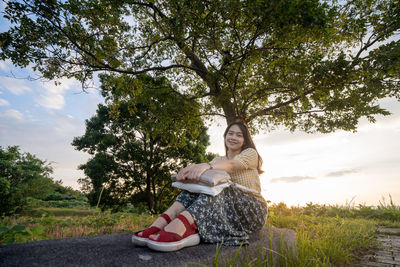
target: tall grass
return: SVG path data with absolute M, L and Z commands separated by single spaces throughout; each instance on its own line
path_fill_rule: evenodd
M 299 225 L 295 227 L 297 235 L 296 254 L 296 261 L 293 261 L 289 256 L 286 260 L 286 266 L 320 266 L 341 265 L 349 264 L 357 260 L 359 255 L 368 250 L 374 248 L 378 245 L 374 239 L 377 222 L 364 219 L 351 219 L 335 218 L 317 217 L 302 216 L 292 219 L 291 223 L 295 223 Z M 280 225 L 279 220 L 275 220 L 276 225 Z
M 0 228 L 5 232 L 7 227 L 8 231 L 15 226 L 23 226 L 29 229 L 33 229 L 39 225 L 44 227 L 43 235 L 39 238 L 34 237 L 25 239 L 22 239 L 22 242 L 38 240 L 39 239 L 51 239 L 71 237 L 77 237 L 104 234 L 118 233 L 136 231 L 142 229 L 146 226 L 150 225 L 156 218 L 155 216 L 143 214 L 112 213 L 98 213 L 87 216 L 57 216 L 44 214 L 43 216 L 39 217 L 20 216 L 18 217 L 6 217 L 0 220 Z M 0 231 L 0 243 L 2 243 L 1 230 Z M 59 213 L 64 212 L 61 209 Z
M 233 257 L 229 258 L 221 259 L 224 248 L 218 245 L 214 261 L 213 266 L 286 266 L 291 267 L 324 266 L 350 266 L 359 259 L 362 254 L 368 250 L 377 248 L 378 244 L 373 238 L 375 234 L 376 226 L 376 222 L 365 219 L 349 219 L 337 218 L 315 217 L 305 215 L 298 217 L 289 215 L 276 218 L 275 223 L 279 224 L 283 222 L 282 226 L 297 228 L 295 254 L 295 258 L 290 248 L 285 247 L 281 240 L 279 251 L 272 251 L 271 249 L 260 246 L 256 257 L 250 258 L 245 247 L 240 246 Z M 207 266 L 205 265 L 197 262 L 197 266 Z M 270 238 L 270 245 L 272 241 L 271 236 L 265 238 Z
M 387 203 L 383 197 L 379 206 L 373 207 L 362 205 L 357 206 L 348 204 L 344 206 L 334 205 L 321 205 L 310 203 L 303 207 L 287 207 L 285 203 L 274 204 L 270 205 L 269 210 L 268 225 L 272 225 L 279 228 L 288 228 L 296 231 L 296 258 L 292 257 L 288 251 L 282 248 L 277 252 L 280 256 L 275 263 L 281 266 L 351 266 L 360 259 L 362 255 L 378 248 L 380 244 L 375 240 L 377 228 L 383 226 L 400 227 L 400 207 L 394 204 L 390 195 Z M 245 263 L 241 262 L 241 258 L 236 256 L 231 259 L 226 259 L 223 266 L 275 266 L 272 260 L 272 252 L 267 250 L 262 256 L 249 260 Z M 219 266 L 216 261 L 213 266 Z M 220 255 L 217 252 L 216 259 Z M 241 249 L 239 247 L 237 255 Z
M 324 205 L 309 203 L 304 207 L 297 206 L 287 207 L 285 203 L 272 204 L 269 208 L 269 218 L 273 218 L 275 216 L 285 216 L 289 215 L 296 216 L 306 215 L 313 216 L 330 217 L 353 218 L 376 219 L 386 225 L 391 225 L 395 227 L 400 227 L 400 207 L 393 202 L 391 195 L 390 194 L 388 203 L 383 196 L 378 206 L 368 206 L 364 204 L 354 205 L 348 204 L 343 206 L 335 205 Z

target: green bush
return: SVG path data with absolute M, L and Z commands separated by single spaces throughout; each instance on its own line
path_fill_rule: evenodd
M 51 193 L 51 194 L 47 196 L 45 200 L 47 201 L 54 200 L 52 201 L 64 200 L 65 198 L 66 197 L 62 194 L 58 192 L 55 192 Z
M 29 228 L 25 226 L 21 225 L 16 225 L 14 226 L 9 228 L 5 226 L 0 227 L 0 243 L 2 244 L 21 243 L 29 241 L 44 239 L 48 237 L 44 234 L 45 228 L 45 227 L 41 225 L 38 225 L 32 228 Z

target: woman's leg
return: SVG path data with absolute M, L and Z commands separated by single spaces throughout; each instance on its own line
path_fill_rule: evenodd
M 185 233 L 186 229 L 184 225 L 181 220 L 177 219 L 173 219 L 166 227 L 165 225 L 164 229 L 167 233 L 168 232 L 176 233 L 181 236 Z M 184 216 L 188 220 L 190 224 L 194 224 L 194 220 L 192 216 L 188 211 L 185 210 L 179 213 Z M 156 239 L 158 238 L 158 234 L 155 234 L 150 236 L 151 238 Z M 176 217 L 178 215 L 177 213 Z
M 174 220 L 181 212 L 185 210 L 185 208 L 180 202 L 176 201 L 164 212 L 164 213 L 168 215 L 171 219 L 172 220 Z M 153 223 L 150 227 L 153 226 L 158 227 L 156 228 L 162 229 L 167 225 L 167 221 L 162 217 L 158 217 Z M 142 236 L 142 232 L 140 232 L 139 231 L 138 236 Z
M 194 221 L 189 212 L 185 211 L 186 207 L 188 207 L 194 203 L 198 199 L 199 194 L 186 191 L 182 191 L 174 203 L 166 212 L 169 216 L 170 214 L 167 212 L 172 212 L 173 217 L 169 217 L 173 220 L 168 224 L 168 226 L 164 219 L 165 224 L 161 225 L 153 225 L 157 227 L 162 226 L 166 232 L 175 232 L 181 235 L 185 232 L 185 228 L 183 224 L 180 220 L 174 220 L 179 214 L 181 214 L 186 217 L 191 225 Z M 158 238 L 158 234 L 153 234 L 155 235 L 151 235 L 152 238 Z
M 243 242 L 248 245 L 249 234 L 258 230 L 264 225 L 267 212 L 266 208 L 254 197 L 249 195 L 234 187 L 229 187 L 216 196 L 211 196 L 203 194 L 198 194 L 196 198 L 188 205 L 183 202 L 186 208 L 181 214 L 186 217 L 191 225 L 195 221 L 198 232 L 204 242 L 211 243 L 217 243 L 224 242 L 225 245 L 239 245 Z M 179 219 L 175 219 L 164 228 L 165 231 L 175 233 L 182 236 L 186 230 L 183 224 Z M 155 234 L 150 236 L 155 241 L 159 239 L 159 234 Z

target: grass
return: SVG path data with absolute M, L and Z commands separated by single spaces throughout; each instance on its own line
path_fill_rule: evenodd
M 290 249 L 284 248 L 281 242 L 279 251 L 272 251 L 268 248 L 260 247 L 257 257 L 250 258 L 245 247 L 239 247 L 234 256 L 230 258 L 223 259 L 221 264 L 222 253 L 224 249 L 222 246 L 218 246 L 214 262 L 214 266 L 274 266 L 274 260 L 281 266 L 289 266 L 293 267 L 302 266 L 350 266 L 364 254 L 371 250 L 380 247 L 374 238 L 378 221 L 363 219 L 349 219 L 337 218 L 317 217 L 305 215 L 299 217 L 289 216 L 279 216 L 273 223 L 269 221 L 268 228 L 272 224 L 276 227 L 287 227 L 296 229 L 296 259 L 293 258 Z M 200 266 L 206 266 L 199 263 L 196 264 Z
M 150 225 L 156 218 L 157 216 L 122 213 L 116 213 L 100 212 L 93 210 L 74 208 L 76 209 L 54 208 L 45 208 L 32 211 L 32 216 L 14 216 L 1 218 L 0 225 L 4 231 L 12 229 L 15 226 L 23 226 L 27 229 L 33 229 L 38 226 L 44 226 L 43 234 L 39 237 L 35 236 L 29 236 L 26 238 L 19 239 L 23 242 L 47 239 L 51 239 L 71 237 L 77 237 L 95 235 L 117 233 L 136 231 L 142 229 L 146 226 Z M 1 238 L 1 229 L 0 232 L 0 243 L 6 243 Z M 36 216 L 42 211 L 42 217 Z M 16 238 L 14 242 L 19 241 Z M 18 232 L 14 233 L 18 236 Z
M 283 249 L 277 252 L 281 255 L 279 259 L 281 266 L 349 266 L 369 251 L 378 248 L 379 244 L 374 239 L 378 227 L 400 227 L 400 207 L 395 205 L 390 198 L 389 202 L 382 201 L 378 207 L 369 207 L 364 205 L 352 206 L 337 206 L 318 205 L 310 203 L 305 207 L 288 207 L 283 203 L 270 205 L 267 226 L 292 229 L 297 232 L 296 261 Z M 136 231 L 145 228 L 156 219 L 156 215 L 128 213 L 117 213 L 101 212 L 83 207 L 69 208 L 49 208 L 44 207 L 31 209 L 25 216 L 4 217 L 0 219 L 0 243 L 6 243 L 25 242 L 37 240 L 105 234 Z M 225 260 L 224 266 L 271 266 L 271 251 L 260 248 L 260 254 L 255 258 L 247 258 L 243 263 L 243 258 L 239 257 L 240 251 L 247 248 L 239 247 L 235 257 Z M 216 253 L 216 260 L 214 266 L 218 266 L 218 258 L 222 250 L 220 246 Z
M 354 262 L 362 253 L 374 248 L 378 245 L 374 240 L 376 229 L 378 222 L 365 219 L 354 219 L 334 218 L 318 217 L 302 216 L 292 220 L 292 222 L 296 222 L 297 226 L 294 227 L 297 234 L 297 261 L 288 266 L 328 266 L 332 264 L 340 266 Z M 274 224 L 281 227 L 288 222 L 287 218 L 282 218 L 276 221 L 284 220 L 285 224 Z
M 33 208 L 28 211 L 25 211 L 25 216 L 30 217 L 39 217 L 46 216 L 65 217 L 70 216 L 74 217 L 76 216 L 80 217 L 99 214 L 97 213 L 100 213 L 94 209 L 71 208 L 64 208 L 46 207 L 43 207 L 39 208 Z

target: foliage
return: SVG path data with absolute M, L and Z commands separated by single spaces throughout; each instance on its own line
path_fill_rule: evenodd
M 46 239 L 47 237 L 44 233 L 44 229 L 45 229 L 42 225 L 38 225 L 32 228 L 29 228 L 22 225 L 16 225 L 14 226 L 9 228 L 5 227 L 0 227 L 0 243 L 4 244 L 17 243 L 22 243 L 24 242 L 37 240 Z
M 65 199 L 65 195 L 62 194 L 58 192 L 54 191 L 54 192 L 48 195 L 45 200 L 48 201 L 52 201 L 50 200 L 55 201 L 63 200 Z
M 30 209 L 44 207 L 64 208 L 85 207 L 89 207 L 89 205 L 88 201 L 86 197 L 83 196 L 77 199 L 67 199 L 63 198 L 56 200 L 45 200 L 36 199 L 28 197 L 27 200 L 27 206 L 25 211 L 23 212 L 25 213 Z
M 9 59 L 17 66 L 25 67 L 29 64 L 45 78 L 75 77 L 86 85 L 97 71 L 116 75 L 164 74 L 180 88 L 177 92 L 189 98 L 198 98 L 202 104 L 202 114 L 225 116 L 228 122 L 240 117 L 254 127 L 272 129 L 279 124 L 293 130 L 330 132 L 336 129 L 355 130 L 359 119 L 365 117 L 374 122 L 374 115 L 390 113 L 380 107 L 377 101 L 385 97 L 400 97 L 399 89 L 400 43 L 399 39 L 400 7 L 397 0 L 348 0 L 344 1 L 328 0 L 279 0 L 244 1 L 234 0 L 204 1 L 197 0 L 139 1 L 85 1 L 81 0 L 59 1 L 7 0 L 4 17 L 13 23 L 9 30 L 0 34 L 0 59 Z M 122 87 L 117 89 L 123 95 L 129 95 L 129 91 Z
M 339 219 L 335 218 L 323 219 L 321 218 L 315 222 L 308 224 L 304 228 L 297 232 L 297 258 L 295 262 L 286 266 L 340 266 L 353 263 L 357 258 L 361 252 L 378 246 L 377 242 L 372 240 L 374 238 L 376 229 L 376 222 L 363 219 Z M 301 217 L 296 223 L 302 223 Z
M 154 213 L 158 213 L 171 204 L 178 192 L 170 186 L 172 174 L 191 162 L 200 162 L 206 160 L 206 154 L 205 150 L 209 139 L 202 121 L 198 115 L 198 104 L 194 101 L 188 101 L 176 93 L 173 86 L 164 78 L 153 78 L 147 75 L 143 75 L 133 78 L 126 76 L 119 77 L 104 75 L 101 78 L 103 96 L 107 99 L 108 105 L 99 105 L 96 115 L 86 122 L 86 131 L 83 136 L 75 138 L 72 144 L 78 149 L 89 153 L 94 156 L 86 163 L 80 166 L 87 176 L 79 181 L 86 185 L 89 201 L 93 207 L 99 204 L 102 209 L 112 208 L 118 211 L 128 203 L 135 205 L 145 202 L 149 210 Z M 129 97 L 118 95 L 118 88 L 123 88 L 130 91 Z
M 0 215 L 8 215 L 20 212 L 24 209 L 30 207 L 33 201 L 49 200 L 55 197 L 59 199 L 68 199 L 73 198 L 81 201 L 85 201 L 85 197 L 79 192 L 69 187 L 62 186 L 61 181 L 55 181 L 50 176 L 53 171 L 51 165 L 45 161 L 38 158 L 34 155 L 21 152 L 18 146 L 10 146 L 4 149 L 0 146 Z
M 54 183 L 50 175 L 53 172 L 51 166 L 44 161 L 29 153 L 21 153 L 18 146 L 10 146 L 6 149 L 0 148 L 0 215 L 9 215 L 21 210 L 26 203 L 26 197 L 34 197 L 44 199 L 54 188 Z
M 64 205 L 66 206 L 60 205 L 56 205 L 54 205 L 59 207 L 57 207 L 51 206 L 53 207 L 47 207 L 45 206 L 37 208 L 33 208 L 25 210 L 19 215 L 24 216 L 34 217 L 53 216 L 57 217 L 64 216 L 64 217 L 71 216 L 76 217 L 76 216 L 80 217 L 92 215 L 95 215 L 99 213 L 99 210 L 93 209 L 91 209 L 88 205 L 84 206 L 78 205 L 73 206 L 69 205 Z
M 279 251 L 272 251 L 264 247 L 259 247 L 257 258 L 250 258 L 246 251 L 242 246 L 238 248 L 234 256 L 230 258 L 224 258 L 225 263 L 221 266 L 272 266 L 300 267 L 315 266 L 352 266 L 362 253 L 368 250 L 377 248 L 378 244 L 373 239 L 376 227 L 376 222 L 363 219 L 343 219 L 320 217 L 313 217 L 306 220 L 303 215 L 299 217 L 292 217 L 293 225 L 297 225 L 296 242 L 296 257 L 293 257 L 290 248 L 281 246 Z M 223 250 L 223 246 L 217 246 L 217 252 L 214 261 L 214 266 L 218 266 L 218 258 Z M 278 223 L 273 225 L 282 228 L 288 225 Z M 244 250 L 244 257 L 239 255 L 240 250 Z M 272 239 L 272 235 L 263 238 Z M 284 215 L 278 219 L 285 219 Z M 267 226 L 271 229 L 271 223 Z M 276 253 L 276 257 L 272 256 Z M 201 263 L 197 265 L 203 266 Z
M 400 222 L 400 207 L 393 202 L 391 196 L 389 195 L 390 203 L 386 203 L 384 196 L 377 207 L 369 206 L 363 204 L 353 207 L 347 206 L 331 205 L 307 203 L 305 207 L 293 206 L 289 208 L 285 203 L 272 204 L 269 208 L 269 217 L 273 219 L 276 216 L 316 216 L 340 218 L 351 218 L 358 219 L 356 218 L 374 219 L 386 221 L 384 224 L 389 224 L 390 220 L 396 226 L 396 222 Z M 399 228 L 400 224 L 398 224 Z
M 377 227 L 400 227 L 399 219 L 400 211 L 400 206 L 395 205 L 389 196 L 391 202 L 387 203 L 383 199 L 378 207 L 374 207 L 363 205 L 354 206 L 324 205 L 309 203 L 304 207 L 296 206 L 289 207 L 284 203 L 273 204 L 269 206 L 268 224 L 280 228 L 288 228 L 296 231 L 296 258 L 294 261 L 288 254 L 283 251 L 280 261 L 280 266 L 345 266 L 354 264 L 362 255 L 372 249 L 378 248 L 379 244 L 375 239 Z M 267 266 L 266 259 L 261 259 L 262 263 L 254 266 Z
M 85 198 L 81 191 L 76 190 L 69 186 L 63 186 L 61 180 L 57 180 L 59 181 L 55 181 L 55 188 L 53 193 L 46 198 L 46 200 L 50 200 L 50 198 L 54 197 L 60 199 L 60 198 L 65 199 L 80 199 Z M 54 194 L 53 196 L 51 195 Z
M 0 219 L 0 243 L 16 243 L 47 239 L 63 238 L 115 233 L 137 231 L 150 225 L 157 217 L 147 214 L 131 214 L 125 213 L 95 212 L 88 216 L 87 210 L 75 208 L 75 215 L 69 215 L 70 211 L 63 209 L 54 210 L 54 215 L 44 214 L 38 217 L 19 216 L 17 217 L 7 217 Z

